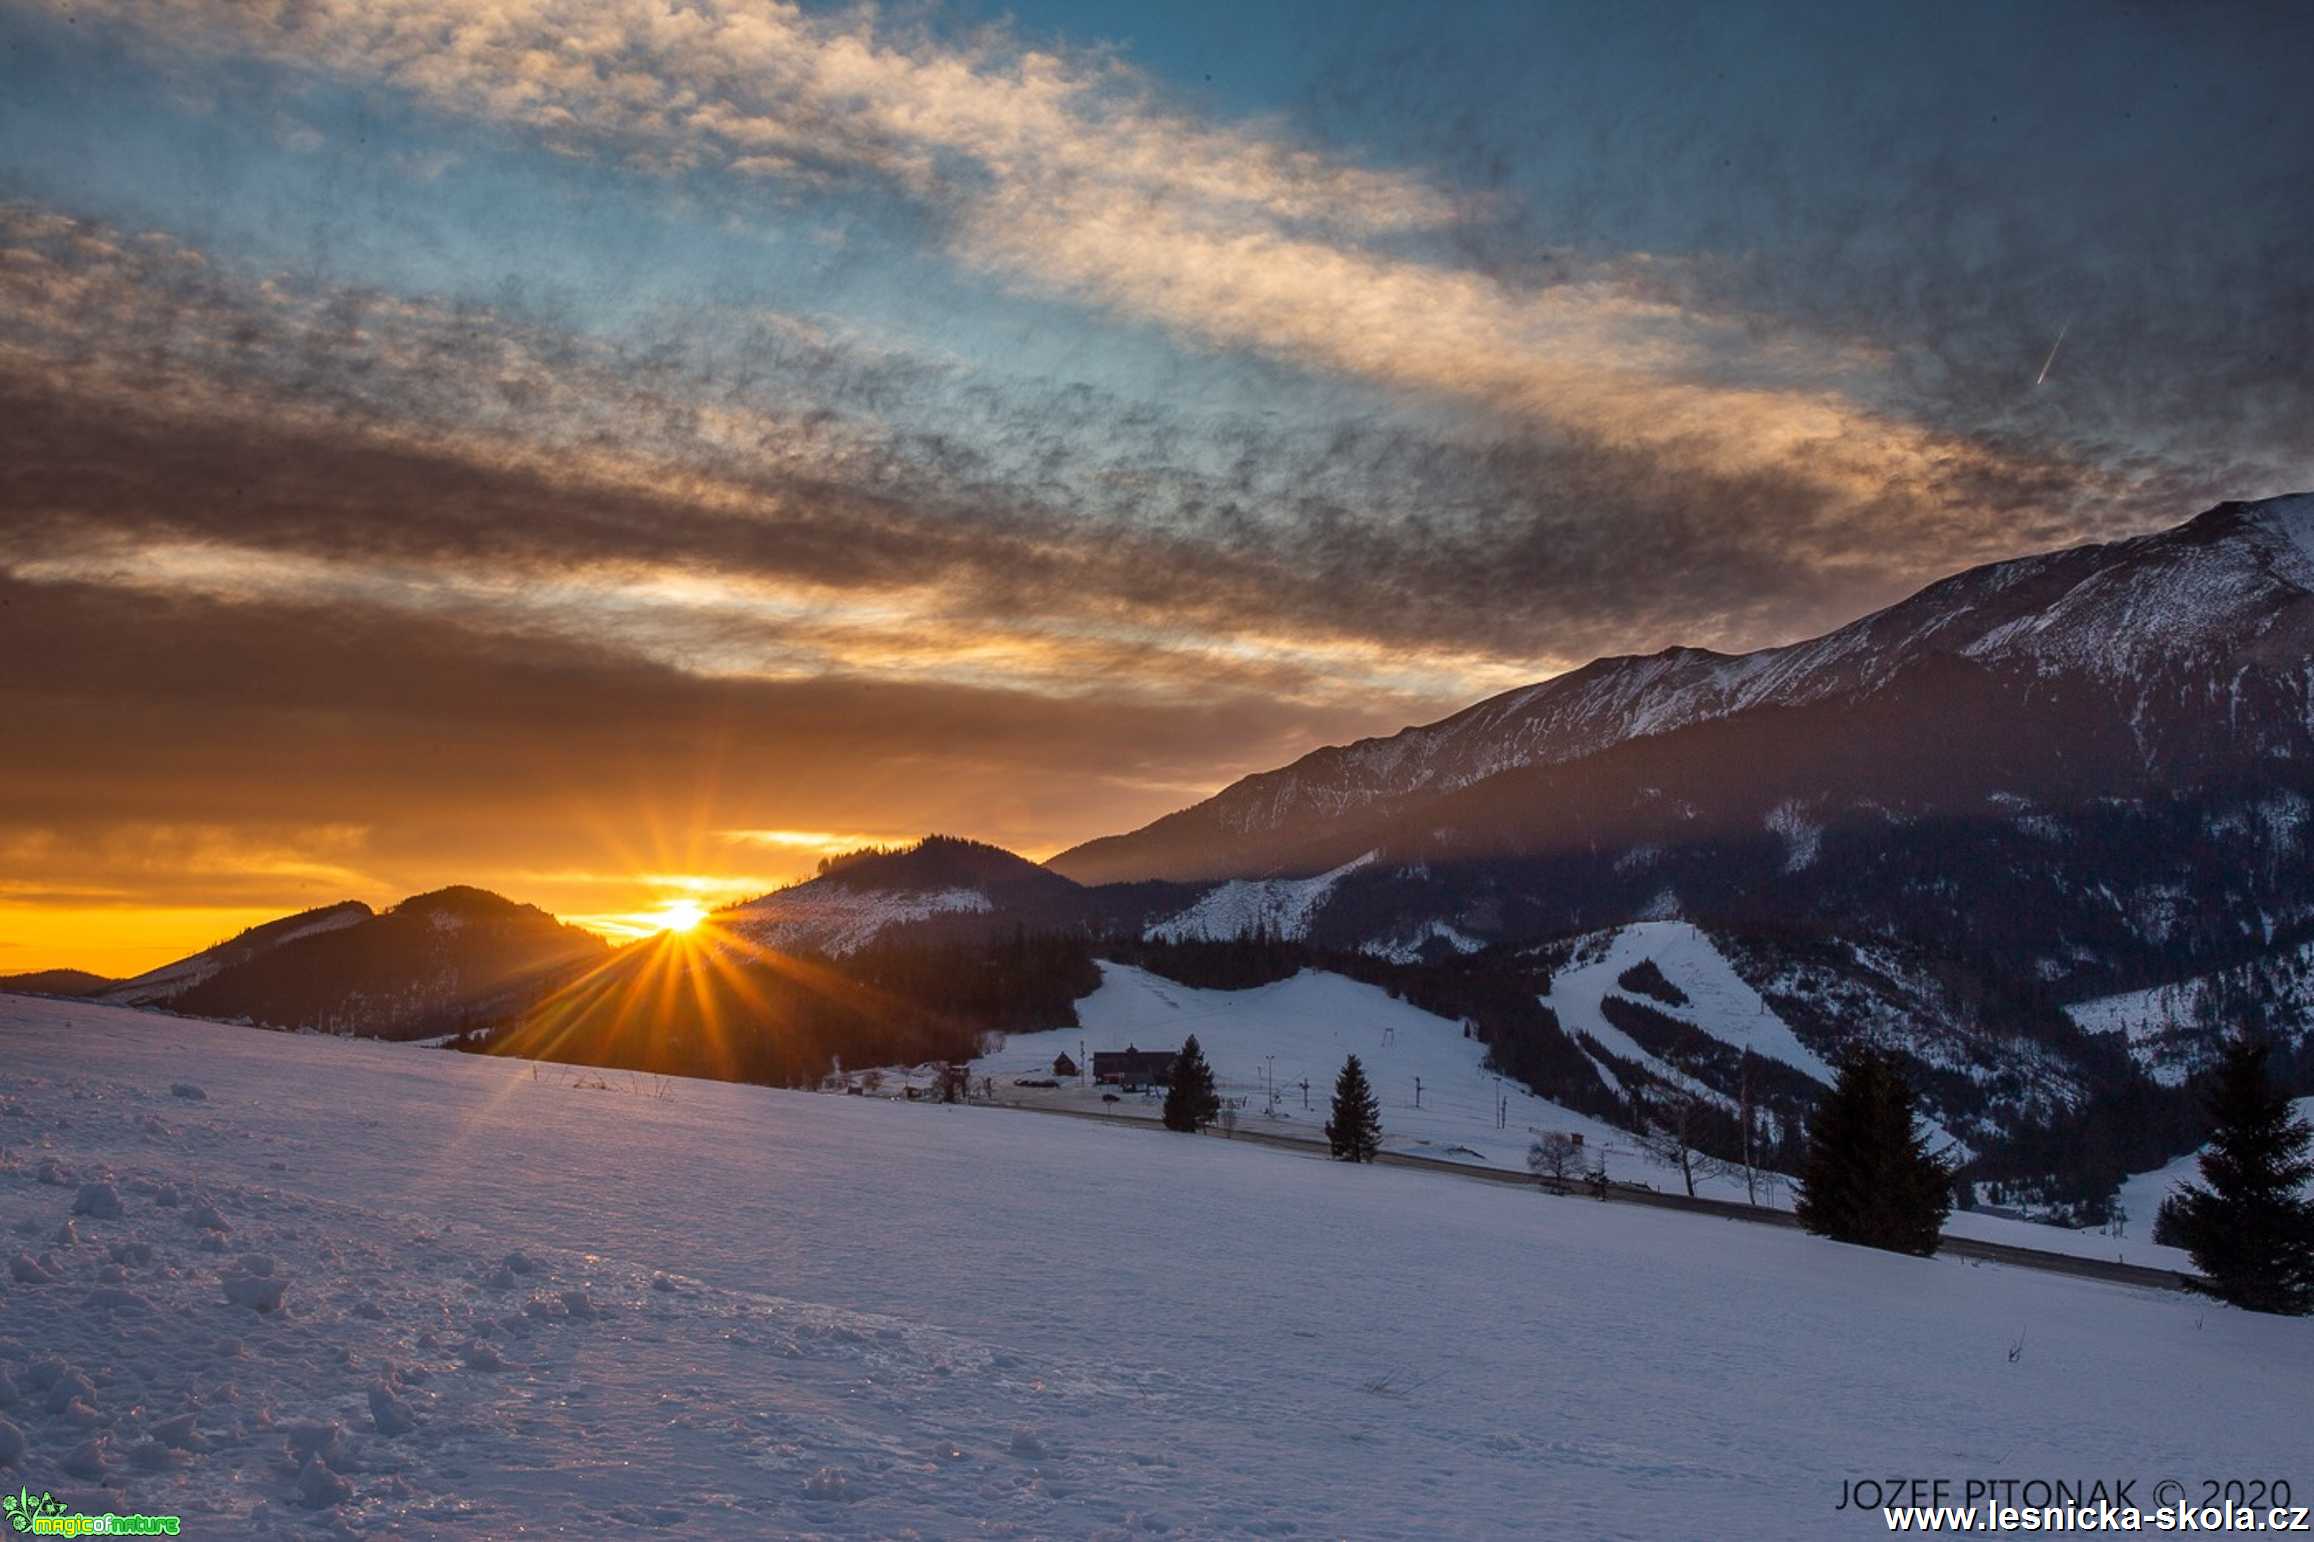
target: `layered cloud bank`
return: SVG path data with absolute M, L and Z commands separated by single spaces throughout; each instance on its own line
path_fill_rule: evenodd
M 1472 118 L 1462 161 L 1324 142 L 1292 114 L 1218 110 L 1103 47 L 759 2 L 54 0 L 16 20 L 69 65 L 87 47 L 197 117 L 262 117 L 271 154 L 384 168 L 376 204 L 313 207 L 315 260 L 287 265 L 224 232 L 165 228 L 137 211 L 168 203 L 129 155 L 78 204 L 49 192 L 0 205 L 0 400 L 11 470 L 0 484 L 0 625 L 21 670 L 0 705 L 36 748 L 16 769 L 0 830 L 39 875 L 0 899 L 0 970 L 16 912 L 133 902 L 156 871 L 185 874 L 186 907 L 308 899 L 496 875 L 569 913 L 617 912 L 615 871 L 739 885 L 791 875 L 731 832 L 958 829 L 1040 852 L 1133 823 L 1318 742 L 1390 729 L 1611 650 L 1754 645 L 1817 630 L 1971 561 L 2168 522 L 2214 497 L 2272 492 L 2314 472 L 2314 400 L 2247 351 L 2222 361 L 2251 407 L 2132 418 L 2127 392 L 2083 388 L 2070 415 L 2032 391 L 2030 362 L 1991 388 L 1995 305 L 1965 312 L 1945 297 L 1967 254 L 1917 247 L 1902 287 L 1886 247 L 1938 222 L 1908 215 L 1798 286 L 1762 235 L 1824 257 L 1814 228 L 1638 245 L 1622 220 L 1548 229 L 1515 180 L 1471 176 L 1510 122 Z M 871 273 L 850 291 L 803 284 L 792 254 L 723 289 L 678 272 L 641 283 L 608 255 L 638 222 L 696 242 L 821 242 L 820 271 Z M 562 203 L 504 218 L 503 273 L 401 219 L 478 220 L 465 157 L 515 164 Z M 2261 276 L 2276 350 L 2307 343 L 2307 290 L 2281 274 L 2295 215 L 2281 212 L 2268 259 L 2213 244 L 2213 271 Z M 958 299 L 944 328 L 896 326 L 894 251 Z M 544 250 L 603 276 L 576 304 L 534 303 L 518 281 Z M 389 275 L 330 262 L 324 232 L 354 223 Z M 2218 316 L 2233 292 L 2181 297 Z

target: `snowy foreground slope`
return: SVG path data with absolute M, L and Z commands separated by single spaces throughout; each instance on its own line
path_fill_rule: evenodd
M 679 1527 L 753 1536 L 1876 1536 L 1878 1518 L 1834 1513 L 1843 1480 L 1897 1474 L 2037 1478 L 2290 1477 L 2305 1487 L 2303 1415 L 2314 1331 L 2165 1294 L 1950 1260 L 1919 1261 L 1839 1247 L 1791 1233 L 1088 1121 L 694 1083 L 589 1090 L 571 1072 L 379 1044 L 285 1036 L 53 1001 L 0 997 L 0 1244 L 45 1279 L 0 1284 L 0 1413 L 29 1445 L 5 1477 L 87 1508 L 182 1513 L 189 1536 L 586 1534 Z M 109 1168 L 122 1213 L 68 1219 L 82 1179 Z M 287 1280 L 278 1312 L 228 1303 L 224 1277 Z M 303 1505 L 294 1446 L 320 1450 L 349 1492 L 308 1467 Z M 376 1430 L 374 1407 L 417 1426 L 393 1439 Z M 73 1185 L 40 1182 L 45 1163 L 74 1169 Z

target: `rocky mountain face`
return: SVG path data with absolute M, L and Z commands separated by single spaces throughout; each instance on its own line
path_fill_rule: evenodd
M 2314 662 L 2314 494 L 2219 507 L 2174 530 L 1971 569 L 1823 637 L 1738 656 L 1680 647 L 1646 657 L 1610 658 L 1390 737 L 1319 750 L 1137 831 L 1084 844 L 1052 859 L 1053 869 L 1086 883 L 1306 876 L 1343 861 L 1366 832 L 1399 834 L 1445 800 L 1506 775 L 1568 765 L 1715 725 L 1780 721 L 1799 733 L 1869 712 L 1880 739 L 1949 742 L 2022 726 L 2030 738 L 1977 758 L 1979 770 L 2025 777 L 2049 792 L 2089 798 L 2261 776 L 2278 761 L 2303 760 L 2314 748 L 2309 669 Z M 1833 789 L 1885 773 L 1909 803 L 1949 801 L 1908 766 L 1834 768 L 1812 775 L 1808 751 L 1840 752 L 1831 742 L 1787 756 L 1785 798 L 1801 809 Z M 1760 734 L 1686 740 L 1692 747 L 1757 743 Z M 1644 770 L 1648 757 L 1626 754 L 1625 770 Z
M 865 859 L 724 917 L 765 946 L 849 953 L 876 936 L 992 936 L 1062 927 L 1172 948 L 1270 940 L 1417 969 L 1484 953 L 1528 960 L 1579 937 L 1680 920 L 1707 925 L 1775 1009 L 1829 1052 L 1862 1025 L 1904 1046 L 1962 1144 L 1991 1144 L 2142 1077 L 2175 1089 L 2231 1024 L 2253 1018 L 2314 1071 L 2314 995 L 2282 964 L 2314 944 L 2314 879 L 2306 859 L 2314 797 L 2314 496 L 2222 506 L 2168 532 L 1973 569 L 1818 639 L 1738 657 L 1687 650 L 1599 663 L 1391 738 L 1320 751 L 1135 833 L 1064 852 L 1044 874 L 995 849 L 942 841 Z M 1524 1073 L 1546 1095 L 1628 1102 L 1612 1062 L 1555 1050 Z M 1548 1000 L 1556 976 L 1522 965 L 1520 992 Z
M 1171 923 L 1211 927 L 1242 911 L 1284 921 L 1287 936 L 1407 957 L 1676 915 L 1905 939 L 2083 998 L 2238 965 L 2314 920 L 2305 846 L 2314 800 L 2314 495 L 2220 507 L 2161 534 L 1975 568 L 1822 638 L 1736 657 L 1686 650 L 1604 661 L 1391 738 L 1320 751 L 1138 831 L 1076 848 L 1050 865 L 1086 881 L 1163 878 L 1300 888 L 1286 908 L 1200 898 Z

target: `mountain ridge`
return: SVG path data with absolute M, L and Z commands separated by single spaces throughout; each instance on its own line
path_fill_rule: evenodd
M 515 1006 L 610 952 L 604 940 L 535 908 L 472 886 L 454 885 L 410 897 L 381 912 L 360 901 L 341 902 L 269 921 L 218 945 L 93 994 L 87 999 L 284 1028 L 305 1028 L 391 1038 L 450 1031 Z
M 816 877 L 715 912 L 711 920 L 718 930 L 759 946 L 785 951 L 853 952 L 891 926 L 926 926 L 969 935 L 1004 917 L 1003 925 L 1068 923 L 1076 918 L 1083 896 L 1076 882 L 995 845 L 935 833 L 899 849 L 872 848 L 829 860 Z
M 2143 711 L 2148 678 L 2174 671 L 2181 642 L 2205 650 L 2233 636 L 2257 652 L 2301 665 L 2314 639 L 2314 494 L 2221 504 L 2180 525 L 2120 541 L 2087 544 L 1964 570 L 1820 636 L 1738 655 L 1677 646 L 1650 654 L 1607 656 L 1559 676 L 1498 694 L 1430 724 L 1312 752 L 1132 831 L 1078 844 L 1049 860 L 1054 871 L 1090 884 L 1158 878 L 1186 881 L 1308 875 L 1292 865 L 1292 843 L 1355 811 L 1394 800 L 1453 792 L 1507 771 L 1577 760 L 1623 743 L 1769 706 L 1872 695 L 1931 656 L 1956 655 L 2045 681 L 2070 674 L 2136 699 L 2123 712 Z M 2293 702 L 2302 723 L 2313 695 L 2301 669 Z

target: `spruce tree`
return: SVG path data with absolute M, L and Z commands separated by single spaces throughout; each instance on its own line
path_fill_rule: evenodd
M 1949 1171 L 1929 1152 L 1916 1124 L 1913 1092 L 1893 1054 L 1861 1046 L 1844 1057 L 1836 1086 L 1820 1101 L 1809 1122 L 1796 1215 L 1806 1230 L 1838 1240 L 1926 1256 L 1934 1254 L 1950 1204 Z
M 1162 1117 L 1167 1129 L 1194 1134 L 1219 1116 L 1220 1104 L 1213 1072 L 1195 1036 L 1191 1035 L 1186 1040 L 1171 1068 Z
M 1356 1162 L 1372 1162 L 1378 1152 L 1381 1133 L 1379 1105 L 1357 1056 L 1349 1056 L 1337 1077 L 1330 1118 L 1324 1127 L 1335 1159 Z
M 2314 1202 L 2302 1192 L 2314 1174 L 2314 1158 L 2308 1157 L 2314 1131 L 2293 1115 L 2289 1100 L 2266 1076 L 2267 1045 L 2245 1033 L 2230 1039 L 2205 1100 L 2213 1131 L 2201 1161 L 2202 1184 L 2182 1185 L 2163 1206 L 2166 1230 L 2188 1249 L 2214 1295 L 2249 1310 L 2295 1315 L 2314 1313 Z

